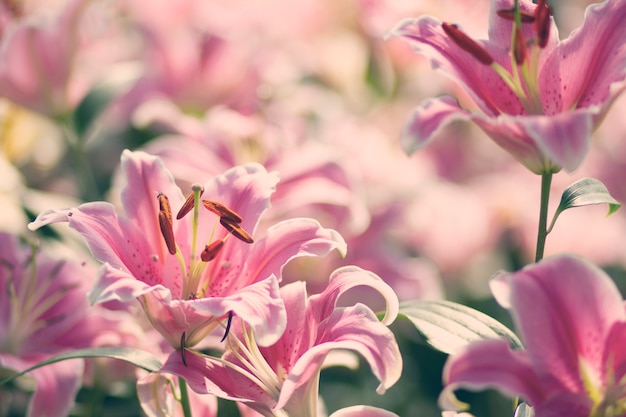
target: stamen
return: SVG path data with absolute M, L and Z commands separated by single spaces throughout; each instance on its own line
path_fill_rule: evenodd
M 501 9 L 496 12 L 498 16 L 506 20 L 511 21 L 515 21 L 516 9 L 515 7 L 510 9 Z M 535 21 L 535 16 L 519 9 L 519 13 L 522 23 L 531 23 Z
M 242 222 L 241 216 L 229 208 L 222 204 L 218 202 L 210 200 L 202 200 L 203 205 L 210 211 L 217 215 L 221 218 L 227 219 L 229 223 L 233 223 L 237 224 Z
M 521 27 L 515 27 L 515 43 L 513 52 L 515 61 L 518 66 L 523 64 L 526 58 L 527 54 L 526 41 L 525 41 Z
M 183 332 L 181 336 L 181 341 L 180 339 L 181 347 L 181 358 L 183 363 L 187 368 L 186 355 L 186 345 L 185 347 L 186 341 L 186 332 Z
M 224 341 L 229 333 L 230 328 L 232 323 L 233 313 L 234 312 L 230 311 L 228 313 L 228 320 L 226 325 L 225 332 L 221 340 L 220 339 L 220 343 Z
M 550 18 L 552 11 L 551 7 L 547 4 L 546 0 L 539 0 L 537 6 L 535 10 L 535 15 L 534 28 L 537 35 L 538 40 L 538 44 L 540 48 L 544 48 L 547 44 L 549 37 L 551 23 Z
M 187 198 L 185 202 L 177 214 L 176 219 L 179 220 L 189 213 L 193 208 L 194 206 L 194 193 L 192 192 Z
M 228 219 L 224 217 L 220 217 L 220 224 L 225 228 L 233 235 L 244 242 L 250 244 L 254 242 L 253 238 L 240 226 L 237 224 L 230 223 Z
M 219 253 L 222 249 L 224 245 L 224 240 L 217 240 L 208 245 L 205 246 L 205 248 L 201 254 L 201 258 L 203 262 L 208 262 L 214 259 Z
M 204 190 L 200 185 L 194 184 L 192 187 L 192 191 L 187 198 L 185 202 L 177 214 L 176 218 L 179 220 L 188 214 L 192 210 L 194 206 L 195 196 L 197 191 L 199 191 L 199 195 L 201 196 Z
M 442 27 L 444 31 L 452 41 L 465 51 L 469 53 L 473 56 L 480 62 L 486 65 L 491 65 L 494 61 L 493 57 L 478 43 L 460 30 L 456 24 L 442 23 Z
M 171 210 L 168 198 L 162 193 L 158 193 L 157 197 L 159 201 L 159 226 L 169 252 L 172 255 L 176 254 L 176 245 L 174 237 L 172 216 L 171 214 Z

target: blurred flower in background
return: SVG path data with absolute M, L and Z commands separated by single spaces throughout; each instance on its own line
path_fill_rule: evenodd
M 474 40 L 488 37 L 491 1 L 335 0 L 271 1 L 229 0 L 140 1 L 94 0 L 0 1 L 0 205 L 0 230 L 33 238 L 26 225 L 45 210 L 108 201 L 118 213 L 130 208 L 139 214 L 133 223 L 151 227 L 121 228 L 120 239 L 135 234 L 167 256 L 166 242 L 157 229 L 158 217 L 145 218 L 132 198 L 123 203 L 120 192 L 127 187 L 119 156 L 127 149 L 159 156 L 171 172 L 171 208 L 177 210 L 194 183 L 214 177 L 245 163 L 260 164 L 275 177 L 275 190 L 267 199 L 268 207 L 255 230 L 254 238 L 268 234 L 272 225 L 298 216 L 316 219 L 322 229 L 334 229 L 344 238 L 348 253 L 292 260 L 281 270 L 283 286 L 305 280 L 307 295 L 323 293 L 334 270 L 353 264 L 379 275 L 403 300 L 447 299 L 474 305 L 501 318 L 503 312 L 491 299 L 488 281 L 496 269 L 516 270 L 532 259 L 536 236 L 538 188 L 536 177 L 495 144 L 476 126 L 455 122 L 438 131 L 438 140 L 409 157 L 401 148 L 402 130 L 416 103 L 435 96 L 452 95 L 466 108 L 475 108 L 469 92 L 437 72 L 400 39 L 383 40 L 383 34 L 402 19 L 435 16 L 442 21 L 457 22 Z M 400 322 L 392 326 L 404 359 L 404 374 L 385 396 L 371 396 L 379 381 L 366 370 L 322 369 L 320 391 L 329 414 L 358 403 L 382 407 L 400 415 L 441 416 L 436 400 L 441 388 L 441 367 L 445 358 L 426 347 Z M 564 213 L 547 240 L 546 255 L 571 250 L 607 268 L 621 288 L 626 288 L 624 212 L 605 218 L 605 207 L 584 207 Z M 626 99 L 618 98 L 594 135 L 593 145 L 576 171 L 555 175 L 549 211 L 554 212 L 561 190 L 586 175 L 601 179 L 620 202 L 626 197 L 623 181 L 626 127 L 622 115 Z M 181 392 L 177 379 L 117 369 L 107 363 L 111 372 L 104 378 L 111 387 L 126 387 L 105 393 L 104 404 L 119 413 L 119 403 L 128 415 L 138 415 L 137 395 L 147 416 L 182 412 L 173 399 Z M 142 328 L 144 340 L 136 344 L 165 361 L 180 342 L 180 333 L 168 343 L 151 325 L 133 296 L 128 303 L 108 301 L 105 307 L 133 313 L 129 321 Z M 89 258 L 83 241 L 61 226 L 40 228 L 37 235 L 42 246 L 63 247 L 73 261 Z M 582 24 L 585 8 L 596 1 L 549 1 L 562 38 Z M 342 308 L 362 301 L 377 311 L 384 308 L 378 295 L 361 285 L 345 293 L 339 303 Z M 471 408 L 474 415 L 511 415 L 511 404 L 489 394 Z M 206 415 L 237 415 L 238 410 L 208 396 L 199 400 Z M 158 208 L 154 178 L 141 174 L 153 208 Z M 81 284 L 86 292 L 95 281 L 98 270 L 90 264 Z M 13 264 L 27 255 L 8 252 L 0 257 Z M 197 346 L 205 352 L 224 346 L 212 340 Z M 176 242 L 185 241 L 192 230 L 186 219 L 187 231 L 177 231 Z M 134 271 L 129 262 L 114 265 Z

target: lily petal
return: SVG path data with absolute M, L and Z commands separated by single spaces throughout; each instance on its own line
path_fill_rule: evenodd
M 327 287 L 323 292 L 309 297 L 309 309 L 312 315 L 320 321 L 329 316 L 335 308 L 339 298 L 343 293 L 352 288 L 359 286 L 367 286 L 372 288 L 379 292 L 385 299 L 387 308 L 382 322 L 387 325 L 391 324 L 398 315 L 399 307 L 399 302 L 395 291 L 379 277 L 373 273 L 355 266 L 348 266 L 339 268 L 332 273 Z
M 332 417 L 399 417 L 395 413 L 382 409 L 375 407 L 362 405 L 358 405 L 340 409 L 336 411 L 329 416 Z
M 599 268 L 579 258 L 569 255 L 549 258 L 515 273 L 505 273 L 494 278 L 502 282 L 501 287 L 508 286 L 513 316 L 526 348 L 527 353 L 544 384 L 557 391 L 585 392 L 579 371 L 580 359 L 584 360 L 592 373 L 591 377 L 599 379 L 603 373 L 604 366 L 603 357 L 605 342 L 612 328 L 617 322 L 626 321 L 626 316 L 621 295 L 611 278 Z
M 267 346 L 276 342 L 283 333 L 286 325 L 286 314 L 284 304 L 280 294 L 277 277 L 272 275 L 264 279 L 247 286 L 226 297 L 213 297 L 187 301 L 182 301 L 190 303 L 196 311 L 208 312 L 217 317 L 223 316 L 231 311 L 242 320 L 249 324 L 254 331 L 257 342 L 261 346 Z
M 592 113 L 582 110 L 578 110 L 549 116 L 527 117 L 525 126 L 528 133 L 535 141 L 536 145 L 549 159 L 569 172 L 574 171 L 581 163 L 588 151 L 593 130 L 593 122 Z
M 570 110 L 574 108 L 585 108 L 611 101 L 626 87 L 626 48 L 623 41 L 626 36 L 626 3 L 620 0 L 611 0 L 593 4 L 587 8 L 583 25 L 557 46 L 546 60 L 541 70 L 539 82 L 541 91 L 550 92 L 550 97 L 541 97 L 548 108 L 544 109 L 549 115 Z M 621 88 L 610 88 L 615 83 L 622 84 Z M 603 106 L 606 110 L 609 106 Z
M 402 37 L 410 44 L 415 51 L 429 59 L 433 68 L 441 70 L 462 85 L 482 111 L 490 116 L 494 116 L 501 112 L 512 114 L 523 114 L 523 108 L 519 100 L 490 66 L 479 63 L 476 58 L 459 47 L 442 29 L 442 22 L 429 16 L 425 16 L 418 19 L 407 19 L 401 22 L 393 29 L 387 33 L 387 37 Z M 478 41 L 492 56 L 496 62 L 506 68 L 510 68 L 510 60 L 505 50 L 486 41 Z
M 81 358 L 52 364 L 31 371 L 28 375 L 34 378 L 36 385 L 35 391 L 30 402 L 27 417 L 63 417 L 67 416 L 75 401 L 76 395 L 81 386 L 84 368 L 84 362 Z M 0 364 L 4 368 L 10 369 L 20 372 L 32 366 L 40 360 L 30 362 L 24 361 L 14 356 L 0 353 Z
M 101 261 L 110 263 L 112 267 L 127 271 L 133 276 L 149 285 L 157 285 L 163 281 L 162 269 L 160 265 L 161 260 L 146 239 L 145 235 L 131 222 L 123 218 L 119 218 L 115 212 L 113 205 L 105 202 L 84 203 L 74 209 L 52 210 L 40 214 L 30 226 L 31 230 L 38 227 L 55 222 L 65 221 L 83 237 L 94 257 Z M 155 257 L 156 261 L 152 267 L 143 260 Z
M 143 411 L 147 417 L 178 417 L 183 415 L 182 409 L 180 403 L 175 400 L 175 396 L 172 392 L 172 387 L 175 386 L 175 382 L 171 380 L 172 376 L 161 373 L 151 373 L 138 380 L 137 385 L 137 395 Z M 194 412 L 194 416 L 203 417 L 213 417 L 217 416 L 217 401 L 216 397 L 209 395 L 198 395 L 192 390 L 189 394 L 190 405 Z
M 377 392 L 382 394 L 399 379 L 402 368 L 402 359 L 393 333 L 383 324 L 379 322 L 377 318 L 368 307 L 358 304 L 352 307 L 337 309 L 323 322 L 318 325 L 318 339 L 316 345 L 312 347 L 301 356 L 290 371 L 289 375 L 283 384 L 276 408 L 286 407 L 294 407 L 307 401 L 308 384 L 317 382 L 316 375 L 322 367 L 325 357 L 331 350 L 338 349 L 352 350 L 358 352 L 369 364 L 380 383 Z
M 593 126 L 591 112 L 584 110 L 579 110 L 550 116 L 537 115 L 533 116 L 510 116 L 503 114 L 495 118 L 488 118 L 478 114 L 472 115 L 472 120 L 478 124 L 496 143 L 511 154 L 534 173 L 541 173 L 547 169 L 558 170 L 562 167 L 571 172 L 577 168 L 588 151 L 590 138 Z M 552 166 L 545 167 L 545 163 L 551 163 Z
M 98 272 L 95 284 L 89 293 L 89 301 L 94 304 L 115 300 L 123 302 L 128 302 L 140 296 L 152 291 L 159 291 L 163 293 L 161 297 L 168 297 L 170 291 L 162 285 L 151 285 L 136 279 L 132 274 L 114 267 L 110 263 L 105 263 Z
M 132 220 L 136 228 L 144 234 L 146 242 L 151 242 L 155 254 L 164 259 L 168 252 L 158 225 L 158 217 L 159 207 L 157 199 L 157 193 L 163 193 L 169 200 L 173 210 L 177 210 L 182 204 L 184 200 L 183 194 L 178 187 L 169 171 L 164 166 L 160 158 L 139 151 L 133 152 L 126 150 L 121 155 L 121 171 L 126 183 L 121 192 L 121 198 L 127 217 Z M 178 238 L 178 243 L 183 244 L 187 239 Z
M 256 380 L 254 375 L 245 374 L 241 369 L 226 366 L 222 360 L 190 351 L 186 355 L 186 366 L 182 361 L 180 352 L 175 352 L 170 355 L 161 370 L 184 378 L 192 390 L 199 394 L 212 394 L 221 398 L 243 402 L 256 402 L 266 404 L 275 404 L 275 399 L 252 381 Z
M 464 408 L 464 404 L 459 402 L 454 395 L 454 391 L 460 388 L 479 390 L 486 388 L 494 388 L 511 397 L 520 396 L 532 406 L 541 402 L 545 397 L 542 386 L 532 367 L 531 361 L 524 352 L 512 351 L 505 340 L 484 340 L 470 345 L 455 355 L 450 357 L 444 366 L 443 379 L 446 386 L 440 395 L 439 402 L 442 409 L 451 410 L 459 410 Z
M 270 198 L 275 191 L 279 178 L 277 172 L 267 172 L 262 165 L 255 163 L 249 163 L 244 165 L 233 167 L 221 175 L 216 176 L 204 186 L 203 198 L 216 200 L 225 205 L 240 215 L 243 220 L 240 225 L 249 233 L 253 233 L 261 216 L 270 205 Z M 204 228 L 201 223 L 200 229 Z
M 403 130 L 401 139 L 403 148 L 407 154 L 411 154 L 427 145 L 433 139 L 449 124 L 456 120 L 465 120 L 469 119 L 469 113 L 460 108 L 456 100 L 448 96 L 427 100 L 414 110 Z
M 347 244 L 341 235 L 336 230 L 323 228 L 316 220 L 305 218 L 284 220 L 268 228 L 266 236 L 255 244 L 255 250 L 251 252 L 248 264 L 255 267 L 249 271 L 250 278 L 263 279 L 272 274 L 280 278 L 283 266 L 293 259 L 305 256 L 325 256 L 335 249 L 344 257 L 347 250 Z

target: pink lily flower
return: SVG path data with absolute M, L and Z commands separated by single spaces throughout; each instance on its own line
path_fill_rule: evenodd
M 78 29 L 81 17 L 87 4 L 86 0 L 71 0 L 55 20 L 43 23 L 35 18 L 22 20 L 9 25 L 3 39 L 0 55 L 0 89 L 2 96 L 39 113 L 50 116 L 61 116 L 71 111 L 85 94 L 87 86 L 73 78 L 73 66 L 80 44 Z
M 104 202 L 87 203 L 71 209 L 53 210 L 42 213 L 28 226 L 33 230 L 50 223 L 65 222 L 82 235 L 94 256 L 104 263 L 90 296 L 91 302 L 126 301 L 138 298 L 151 322 L 175 349 L 196 344 L 220 325 L 221 321 L 233 315 L 239 317 L 254 329 L 261 345 L 273 344 L 284 331 L 286 315 L 278 287 L 282 268 L 292 258 L 303 256 L 322 256 L 335 249 L 345 253 L 345 242 L 336 231 L 323 228 L 313 219 L 291 219 L 272 225 L 261 240 L 252 238 L 260 217 L 267 208 L 278 179 L 276 173 L 269 173 L 259 164 L 249 164 L 233 168 L 222 175 L 215 176 L 202 187 L 197 186 L 187 201 L 159 158 L 140 152 L 125 151 L 122 156 L 122 172 L 127 184 L 120 194 L 126 215 L 118 217 L 112 204 Z M 172 218 L 172 209 L 183 208 L 175 222 Z M 193 210 L 193 216 L 183 216 L 188 210 Z M 197 243 L 201 237 L 207 245 Z
M 364 231 L 370 219 L 367 207 L 363 204 L 364 197 L 357 192 L 354 170 L 342 164 L 336 148 L 316 141 L 307 140 L 302 133 L 303 119 L 283 114 L 280 130 L 258 114 L 247 115 L 224 108 L 216 108 L 208 112 L 201 126 L 185 132 L 184 120 L 179 120 L 171 127 L 176 133 L 162 136 L 148 143 L 145 150 L 162 158 L 179 182 L 191 183 L 192 179 L 205 175 L 212 175 L 244 162 L 257 162 L 280 174 L 282 184 L 272 196 L 272 208 L 268 215 L 277 218 L 315 214 L 322 217 L 344 235 Z
M 6 370 L 21 372 L 50 357 L 76 349 L 100 346 L 111 343 L 120 345 L 119 323 L 110 312 L 99 309 L 95 310 L 90 307 L 86 294 L 90 284 L 85 278 L 90 272 L 87 266 L 70 260 L 50 256 L 22 244 L 17 236 L 0 232 L 0 373 L 8 377 Z M 82 385 L 85 366 L 83 359 L 74 359 L 39 368 L 28 373 L 26 377 L 33 377 L 36 386 L 28 407 L 27 415 L 35 417 L 65 417 L 73 405 L 76 394 Z
M 462 406 L 453 396 L 453 391 L 459 388 L 478 390 L 492 387 L 512 397 L 519 396 L 535 409 L 535 417 L 560 416 L 582 417 L 593 416 L 623 416 L 626 412 L 626 356 L 623 351 L 626 338 L 626 311 L 622 297 L 611 278 L 598 267 L 578 257 L 566 255 L 547 259 L 514 273 L 502 273 L 492 280 L 492 290 L 497 300 L 502 306 L 511 310 L 517 328 L 526 349 L 514 351 L 502 340 L 483 341 L 469 346 L 463 351 L 449 359 L 444 368 L 443 378 L 446 386 L 439 400 L 443 409 L 458 408 Z
M 428 100 L 416 109 L 403 133 L 405 150 L 412 152 L 428 143 L 446 124 L 459 119 L 473 121 L 499 145 L 535 173 L 558 172 L 562 167 L 571 172 L 578 167 L 587 152 L 591 135 L 618 96 L 626 87 L 626 50 L 622 41 L 626 35 L 626 3 L 619 0 L 608 0 L 588 7 L 583 25 L 562 42 L 558 40 L 557 28 L 550 16 L 551 10 L 544 0 L 535 5 L 529 0 L 519 0 L 519 10 L 515 13 L 512 0 L 493 0 L 488 40 L 474 41 L 457 27 L 427 16 L 402 22 L 389 33 L 404 39 L 419 53 L 427 57 L 435 68 L 441 69 L 461 84 L 470 95 L 479 111 L 464 110 L 453 98 L 443 97 Z
M 317 386 L 320 370 L 331 351 L 338 349 L 359 352 L 368 362 L 373 372 L 380 382 L 377 392 L 381 394 L 399 379 L 402 367 L 402 359 L 393 334 L 386 326 L 396 318 L 398 310 L 398 300 L 393 290 L 376 275 L 356 267 L 347 266 L 336 270 L 331 276 L 325 292 L 307 297 L 305 282 L 300 281 L 289 284 L 281 288 L 281 295 L 287 310 L 287 327 L 280 339 L 273 345 L 259 348 L 254 342 L 252 329 L 234 322 L 228 337 L 228 349 L 220 359 L 188 351 L 185 360 L 179 355 L 171 355 L 161 370 L 185 378 L 192 389 L 199 393 L 210 393 L 228 399 L 240 401 L 265 416 L 290 416 L 317 417 L 318 390 Z M 361 285 L 373 288 L 383 296 L 387 303 L 386 315 L 381 323 L 370 308 L 360 303 L 347 307 L 337 307 L 337 300 L 346 290 Z

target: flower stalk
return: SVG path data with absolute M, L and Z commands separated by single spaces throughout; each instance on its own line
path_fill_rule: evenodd
M 550 189 L 553 173 L 551 172 L 544 172 L 542 175 L 541 188 L 540 207 L 537 242 L 536 247 L 535 262 L 539 261 L 543 258 L 546 239 L 549 232 L 547 228 L 548 205 L 549 201 Z
M 189 395 L 188 391 L 187 384 L 184 378 L 180 377 L 179 376 L 180 397 L 180 401 L 182 408 L 184 417 L 192 417 L 192 411 L 190 406 Z

